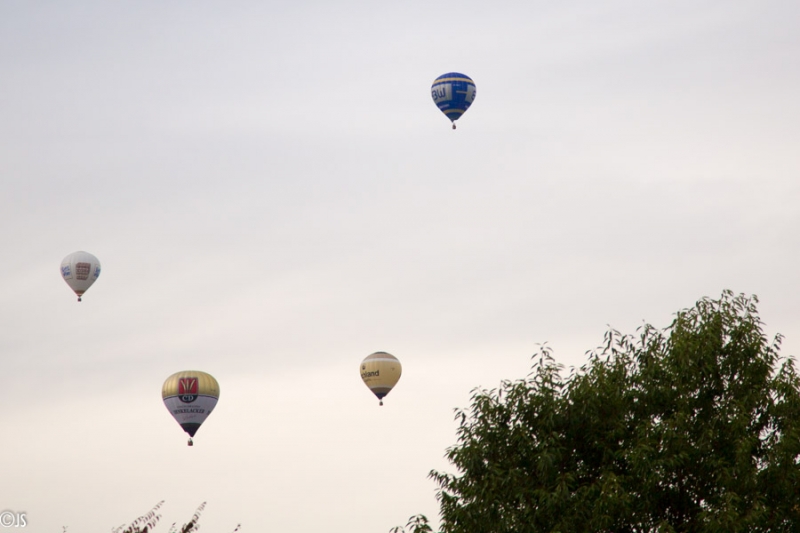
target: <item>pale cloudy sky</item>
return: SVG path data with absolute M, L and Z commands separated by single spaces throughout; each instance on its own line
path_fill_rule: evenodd
M 383 532 L 421 511 L 435 520 L 438 510 L 429 469 L 451 470 L 442 455 L 456 440 L 452 408 L 467 406 L 471 389 L 525 376 L 538 344 L 547 342 L 565 367 L 581 365 L 609 326 L 630 333 L 645 321 L 664 328 L 674 312 L 725 289 L 758 295 L 766 331 L 785 334 L 784 356 L 800 353 L 797 265 L 800 261 L 800 103 L 800 5 L 793 1 L 421 2 L 58 2 L 4 0 L 0 7 L 0 239 L 6 259 L 0 264 L 0 510 L 26 511 L 31 532 L 100 532 L 130 521 L 163 499 L 161 531 L 189 519 L 199 503 L 208 501 L 201 524 L 208 533 L 278 531 Z M 173 371 L 206 370 L 220 381 L 221 401 L 190 447 L 160 400 L 161 384 Z M 455 131 L 429 98 L 432 80 L 450 70 L 471 75 L 478 97 Z M 403 362 L 404 375 L 382 408 L 359 379 L 358 362 L 378 349 L 394 354 Z M 79 305 L 59 274 L 60 259 L 78 249 L 96 254 L 104 265 L 101 277 Z

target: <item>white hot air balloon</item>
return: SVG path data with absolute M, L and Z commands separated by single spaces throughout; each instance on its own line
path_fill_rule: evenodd
M 364 359 L 360 366 L 360 372 L 362 379 L 379 400 L 380 405 L 383 405 L 383 398 L 391 391 L 398 381 L 402 372 L 402 367 L 399 360 L 391 354 L 384 352 L 375 352 Z
M 77 251 L 64 258 L 61 264 L 61 273 L 64 280 L 76 294 L 79 302 L 82 301 L 82 296 L 92 285 L 99 276 L 101 271 L 101 266 L 99 260 L 92 254 L 82 251 Z

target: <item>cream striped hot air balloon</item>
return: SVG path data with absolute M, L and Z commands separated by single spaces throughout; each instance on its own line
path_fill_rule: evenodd
M 162 387 L 162 397 L 165 405 L 175 419 L 190 436 L 188 445 L 193 446 L 192 438 L 216 405 L 219 397 L 220 389 L 219 384 L 213 376 L 201 371 L 180 371 L 167 378 Z
M 92 254 L 82 251 L 77 251 L 64 258 L 61 264 L 61 273 L 64 280 L 76 294 L 79 302 L 82 301 L 82 296 L 92 285 L 99 276 L 101 269 L 99 260 Z
M 364 382 L 377 397 L 380 401 L 380 405 L 383 405 L 383 398 L 391 391 L 398 381 L 402 372 L 402 368 L 401 364 L 397 358 L 390 354 L 385 352 L 375 352 L 364 359 L 360 366 L 361 377 Z

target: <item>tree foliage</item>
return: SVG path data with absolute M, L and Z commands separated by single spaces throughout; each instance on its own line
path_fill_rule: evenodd
M 792 359 L 779 356 L 781 336 L 766 338 L 756 307 L 757 299 L 725 291 L 718 300 L 702 299 L 694 307 L 678 312 L 671 325 L 662 331 L 645 324 L 632 336 L 609 330 L 599 351 L 590 352 L 587 364 L 565 376 L 546 346 L 539 350 L 528 378 L 503 382 L 498 389 L 473 391 L 469 410 L 456 410 L 457 444 L 446 451 L 458 474 L 430 472 L 437 483 L 443 533 L 626 532 L 800 532 L 800 384 Z M 406 528 L 416 533 L 430 530 L 424 517 L 413 517 Z
M 139 517 L 129 524 L 125 524 L 111 529 L 112 533 L 152 533 L 161 519 L 159 511 L 164 504 L 163 500 L 158 503 L 147 513 Z M 173 523 L 169 529 L 169 533 L 192 533 L 196 532 L 200 529 L 199 520 L 203 510 L 204 510 L 207 502 L 203 502 L 195 511 L 190 521 L 179 527 L 177 523 Z M 240 529 L 241 523 L 232 531 L 235 533 Z M 68 528 L 63 525 L 62 532 L 67 533 Z

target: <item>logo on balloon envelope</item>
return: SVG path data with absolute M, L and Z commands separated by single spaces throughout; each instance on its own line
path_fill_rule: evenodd
M 452 84 L 447 83 L 432 87 L 432 97 L 434 101 L 437 105 L 443 100 L 452 100 Z
M 466 102 L 470 104 L 474 101 L 476 92 L 476 87 L 473 85 L 468 85 L 467 88 L 465 99 Z
M 178 396 L 181 402 L 186 403 L 192 403 L 198 398 L 198 378 L 192 377 L 187 378 L 179 378 L 179 384 Z
M 91 271 L 91 263 L 80 262 L 75 264 L 76 278 L 81 281 L 84 281 L 88 279 Z

